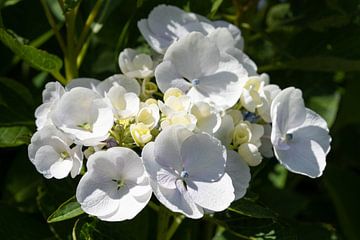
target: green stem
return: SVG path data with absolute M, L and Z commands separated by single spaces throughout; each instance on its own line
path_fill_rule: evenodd
M 168 230 L 166 236 L 166 240 L 170 240 L 173 236 L 176 231 L 182 222 L 185 217 L 183 216 L 185 215 L 182 215 L 175 217 L 173 222 L 171 226 Z
M 43 7 L 45 14 L 52 29 L 59 44 L 61 49 L 64 54 L 66 53 L 66 48 L 64 40 L 60 34 L 59 29 L 53 17 L 47 4 L 45 0 L 41 0 L 41 3 Z
M 72 9 L 65 13 L 65 17 L 67 30 L 67 50 L 65 56 L 65 68 L 66 78 L 68 82 L 72 79 L 76 78 L 78 76 L 78 72 L 76 60 L 77 59 L 76 46 L 76 28 L 75 30 L 76 24 L 75 26 L 76 16 L 77 10 L 79 5 L 78 5 L 73 9 Z
M 151 201 L 149 201 L 148 206 L 154 210 L 154 211 L 159 212 L 159 208 L 160 208 L 158 205 Z
M 51 72 L 52 76 L 56 79 L 61 83 L 64 85 L 68 84 L 67 83 L 67 81 L 60 72 Z
M 146 86 L 147 84 L 150 80 L 150 78 L 144 78 L 141 85 L 141 98 L 145 100 L 146 98 L 147 100 L 148 94 L 146 92 Z
M 167 209 L 163 207 L 160 207 L 158 213 L 158 217 L 157 234 L 157 240 L 162 240 L 166 239 L 169 222 L 171 215 L 169 214 Z
M 78 43 L 76 50 L 77 53 L 80 53 L 86 40 L 86 38 L 91 27 L 91 26 L 99 12 L 102 4 L 103 2 L 103 0 L 97 0 L 86 21 L 83 29 L 80 35 Z

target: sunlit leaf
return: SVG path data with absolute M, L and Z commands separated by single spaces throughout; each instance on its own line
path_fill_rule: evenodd
M 10 127 L 0 127 L 0 147 L 13 147 L 29 143 L 32 132 L 26 127 L 22 126 L 14 126 Z
M 48 217 L 47 221 L 50 223 L 62 221 L 76 217 L 84 213 L 80 206 L 75 197 L 73 197 L 71 198 L 59 206 L 59 208 L 53 213 Z
M 244 199 L 240 199 L 232 204 L 228 209 L 230 211 L 246 216 L 257 218 L 268 218 L 275 219 L 277 218 L 277 214 L 270 209 L 252 201 L 251 201 Z
M 10 34 L 4 29 L 0 27 L 0 40 L 17 55 L 33 67 L 40 70 L 48 72 L 53 72 L 51 73 L 57 72 L 61 69 L 62 65 L 62 60 L 58 57 L 45 51 L 23 44 Z

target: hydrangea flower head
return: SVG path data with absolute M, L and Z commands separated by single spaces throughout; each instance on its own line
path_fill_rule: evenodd
M 230 176 L 225 172 L 227 152 L 224 146 L 216 139 L 207 134 L 194 134 L 185 128 L 180 126 L 171 126 L 162 131 L 158 136 L 155 141 L 147 144 L 143 150 L 142 156 L 146 170 L 150 176 L 153 190 L 159 201 L 171 210 L 175 212 L 180 212 L 191 218 L 201 218 L 204 213 L 204 209 L 215 211 L 221 211 L 227 208 L 235 198 L 233 185 Z
M 141 160 L 133 150 L 126 148 L 118 147 L 114 147 L 104 151 L 99 151 L 90 156 L 87 163 L 87 171 L 81 179 L 77 188 L 76 197 L 83 210 L 89 214 L 96 216 L 100 219 L 106 221 L 120 221 L 134 218 L 147 204 L 151 197 L 152 193 L 148 178 Z
M 331 138 L 328 132 L 327 124 L 323 118 L 309 109 L 305 108 L 301 90 L 297 89 L 292 86 L 281 91 L 274 99 L 271 106 L 272 129 L 271 136 L 271 141 L 273 145 L 276 158 L 290 171 L 308 176 L 313 178 L 321 176 L 326 164 L 326 156 L 330 149 Z

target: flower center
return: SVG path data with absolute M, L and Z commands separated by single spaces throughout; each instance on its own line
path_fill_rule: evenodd
M 189 173 L 187 171 L 183 170 L 180 174 L 181 179 L 184 179 L 189 177 Z
M 200 81 L 199 79 L 193 79 L 192 81 L 191 79 L 191 83 L 194 87 L 195 86 L 199 85 Z
M 125 182 L 125 180 L 123 179 L 115 180 L 117 179 L 113 179 L 111 180 L 117 184 L 117 190 L 118 190 L 124 186 L 126 185 Z
M 87 123 L 79 124 L 78 127 L 79 127 L 86 131 L 91 132 L 92 132 L 92 128 L 91 124 L 86 122 Z
M 69 153 L 65 151 L 61 152 L 60 155 L 61 159 L 66 159 L 70 157 Z
M 287 143 L 292 141 L 293 139 L 293 134 L 292 133 L 289 133 L 285 134 L 285 140 Z

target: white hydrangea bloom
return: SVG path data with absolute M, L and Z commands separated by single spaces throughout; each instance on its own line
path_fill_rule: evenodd
M 206 132 L 212 135 L 213 134 L 220 128 L 221 124 L 221 117 L 219 112 L 212 106 L 208 103 L 204 102 L 197 102 L 192 105 L 190 113 L 197 118 L 196 124 L 197 128 L 200 132 Z
M 106 99 L 107 97 L 110 101 L 114 112 L 115 117 L 121 120 L 123 120 L 134 117 L 136 116 L 139 110 L 140 106 L 140 100 L 138 96 L 134 93 L 132 92 L 127 92 L 125 88 L 117 84 L 114 84 L 109 90 L 106 94 Z
M 195 134 L 183 127 L 179 126 L 174 126 L 165 129 L 158 135 L 155 141 L 147 144 L 143 149 L 142 156 L 145 167 L 150 177 L 153 190 L 159 201 L 172 211 L 182 213 L 188 217 L 193 218 L 202 218 L 205 209 L 212 211 L 221 211 L 227 208 L 235 198 L 234 189 L 231 178 L 225 171 L 227 152 L 224 146 L 216 139 L 207 134 Z
M 90 89 L 94 91 L 96 91 L 96 89 L 97 85 L 101 82 L 99 80 L 92 78 L 78 78 L 71 80 L 69 84 L 66 85 L 65 89 L 68 91 L 76 87 L 81 87 Z
M 50 82 L 45 85 L 45 88 L 42 93 L 42 98 L 43 102 L 40 106 L 39 105 L 35 111 L 35 116 L 36 120 L 35 122 L 38 130 L 39 130 L 45 126 L 50 125 L 52 125 L 51 116 L 51 112 L 57 103 L 58 101 L 65 92 L 64 88 L 60 83 L 56 82 Z
M 149 179 L 144 169 L 142 161 L 134 151 L 128 148 L 114 147 L 104 151 L 100 151 L 95 153 L 90 156 L 87 162 L 87 171 L 81 179 L 78 185 L 76 193 L 76 197 L 82 208 L 86 213 L 93 215 L 104 221 L 120 221 L 134 218 L 147 204 L 151 197 L 152 191 L 149 183 Z
M 251 123 L 247 121 L 241 121 L 235 126 L 233 134 L 233 144 L 235 148 L 238 148 L 238 152 L 241 157 L 251 166 L 255 166 L 261 163 L 262 157 L 258 149 L 261 145 L 261 138 L 264 133 L 264 129 L 262 125 L 258 124 Z
M 187 128 L 192 131 L 196 128 L 197 120 L 195 116 L 191 114 L 190 110 L 191 110 L 192 103 L 190 97 L 186 96 L 180 89 L 176 88 L 169 88 L 164 95 L 164 104 L 162 101 L 158 101 L 158 106 L 161 111 L 164 118 L 161 123 L 161 128 L 164 129 L 167 127 L 174 125 L 181 125 Z
M 157 104 L 156 100 L 155 100 L 150 103 L 150 101 L 144 102 L 146 103 L 140 103 L 141 107 L 137 114 L 135 118 L 136 123 L 141 123 L 145 125 L 150 129 L 152 129 L 158 125 L 160 118 L 159 108 Z
M 218 109 L 227 109 L 233 106 L 238 100 L 241 94 L 242 87 L 248 76 L 246 71 L 238 61 L 228 55 L 221 54 L 215 43 L 199 32 L 193 32 L 175 42 L 169 47 L 164 56 L 164 60 L 155 70 L 156 81 L 160 90 L 163 92 L 172 87 L 179 88 L 189 96 L 193 102 L 203 101 L 214 104 Z
M 276 96 L 277 94 L 281 92 L 281 90 L 278 85 L 272 84 L 271 84 L 264 86 L 264 87 L 260 93 L 260 96 L 262 100 L 262 104 L 261 105 L 257 107 L 257 112 L 260 117 L 266 122 L 271 122 L 271 105 L 273 100 Z
M 249 185 L 249 183 L 251 179 L 250 168 L 249 168 L 247 163 L 242 159 L 238 153 L 232 150 L 227 150 L 227 158 L 225 172 L 231 177 L 234 188 L 235 198 L 234 200 L 238 200 L 244 196 Z
M 149 55 L 145 54 L 140 54 L 136 51 L 134 49 L 126 48 L 120 53 L 118 61 L 122 73 L 129 77 L 134 78 L 148 78 L 153 76 L 154 72 L 153 73 L 154 67 L 154 63 L 152 59 Z
M 51 125 L 48 125 L 39 130 L 32 136 L 30 145 L 28 147 L 28 155 L 30 160 L 35 166 L 38 172 L 44 175 L 45 178 L 55 178 L 59 179 L 64 178 L 70 173 L 73 178 L 79 174 L 82 166 L 83 154 L 81 148 L 83 146 L 77 146 L 70 148 L 73 143 L 71 139 Z
M 146 125 L 144 123 L 140 122 L 140 123 L 131 124 L 130 127 L 130 132 L 132 137 L 136 144 L 137 145 L 142 147 L 147 143 L 151 141 L 152 139 L 151 129 Z
M 113 127 L 114 119 L 112 109 L 108 102 L 98 94 L 91 89 L 80 87 L 73 88 L 62 96 L 52 113 L 52 120 L 55 126 L 73 137 L 77 143 L 87 146 L 94 146 L 99 144 L 99 142 L 105 140 L 108 136 L 108 131 Z
M 114 85 L 118 85 L 122 87 L 128 92 L 135 93 L 138 97 L 140 94 L 141 88 L 139 82 L 134 79 L 124 75 L 120 74 L 115 74 L 98 83 L 96 86 L 96 91 L 100 93 L 103 97 Z
M 217 131 L 213 134 L 213 136 L 220 140 L 224 146 L 229 147 L 232 141 L 233 134 L 234 130 L 234 121 L 231 115 L 230 114 L 226 114 L 221 117 L 221 122 L 220 126 Z
M 163 54 L 170 45 L 181 38 L 192 32 L 199 32 L 205 35 L 210 34 L 218 28 L 226 28 L 231 34 L 234 41 L 234 46 L 241 49 L 243 48 L 243 41 L 240 30 L 236 26 L 224 21 L 216 21 L 212 22 L 204 17 L 193 13 L 186 12 L 174 6 L 160 5 L 152 10 L 147 19 L 143 19 L 138 22 L 138 28 L 151 47 L 156 51 Z
M 330 149 L 330 145 L 331 139 L 327 125 L 324 119 L 310 109 L 305 108 L 301 90 L 297 89 L 292 86 L 281 91 L 274 99 L 271 106 L 272 129 L 271 136 L 271 141 L 273 145 L 276 158 L 290 171 L 308 176 L 313 178 L 321 176 L 326 164 L 326 156 Z

